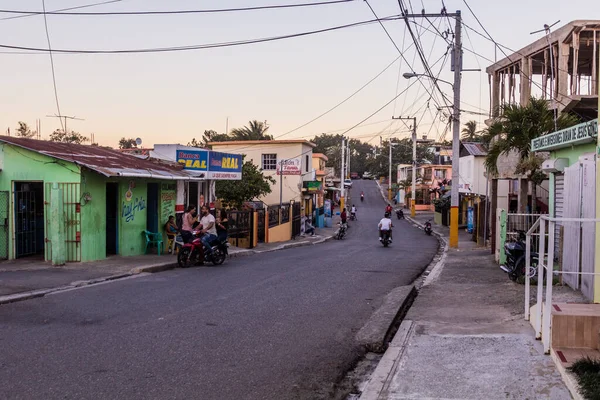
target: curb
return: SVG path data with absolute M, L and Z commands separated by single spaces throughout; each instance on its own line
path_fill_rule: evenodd
M 555 351 L 551 348 L 551 356 L 554 363 L 561 376 L 563 381 L 567 387 L 571 395 L 574 400 L 584 400 L 583 396 L 580 394 L 579 387 L 578 383 L 575 376 L 567 370 L 562 364 Z
M 117 280 L 144 273 L 156 273 L 177 268 L 177 261 L 169 261 L 150 265 L 132 268 L 129 272 L 107 276 L 107 277 L 96 278 L 88 280 L 76 281 L 68 285 L 53 288 L 41 289 L 20 293 L 3 296 L 0 296 L 0 305 L 12 303 L 37 298 L 43 297 L 48 294 L 56 292 L 89 286 L 113 280 Z M 243 250 L 230 254 L 229 258 L 245 257 L 257 254 L 283 250 L 289 248 L 306 246 L 319 244 L 333 239 L 333 236 L 327 236 L 314 242 L 308 242 L 292 243 L 283 245 L 274 249 L 261 251 L 251 250 Z
M 403 321 L 400 325 L 399 330 L 371 376 L 358 400 L 375 400 L 379 399 L 382 393 L 388 389 L 389 385 L 389 379 L 395 374 L 407 346 L 409 338 L 412 336 L 414 325 L 412 321 Z

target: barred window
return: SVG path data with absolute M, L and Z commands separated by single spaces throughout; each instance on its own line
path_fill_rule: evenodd
M 276 170 L 277 168 L 277 154 L 262 154 L 262 169 L 265 170 Z

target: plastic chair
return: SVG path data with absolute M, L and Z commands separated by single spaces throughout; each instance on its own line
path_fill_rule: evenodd
M 157 249 L 157 254 L 160 255 L 162 250 L 163 244 L 163 237 L 161 233 L 153 233 L 146 230 L 142 232 L 145 236 L 146 241 L 145 254 L 149 253 L 148 252 L 148 248 L 152 245 L 155 245 Z

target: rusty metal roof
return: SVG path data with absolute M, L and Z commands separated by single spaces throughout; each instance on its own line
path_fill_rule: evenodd
M 191 175 L 184 171 L 182 166 L 174 163 L 158 162 L 147 160 L 112 149 L 98 146 L 83 145 L 6 136 L 0 136 L 0 142 L 19 147 L 34 152 L 82 166 L 108 177 L 133 177 L 178 180 L 204 180 L 203 176 Z
M 487 156 L 488 153 L 484 145 L 480 143 L 474 142 L 463 142 L 461 143 L 465 149 L 469 154 L 477 157 L 478 156 Z

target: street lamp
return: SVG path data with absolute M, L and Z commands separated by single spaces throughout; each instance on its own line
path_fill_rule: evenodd
M 458 248 L 458 217 L 459 195 L 458 191 L 459 183 L 459 163 L 460 141 L 460 96 L 461 74 L 461 61 L 462 45 L 460 41 L 460 18 L 457 18 L 456 35 L 455 50 L 453 55 L 455 68 L 454 69 L 454 84 L 434 77 L 426 74 L 420 74 L 413 72 L 408 72 L 403 74 L 404 79 L 409 79 L 417 77 L 426 77 L 435 81 L 440 81 L 450 85 L 453 89 L 454 94 L 453 115 L 452 114 L 453 126 L 452 155 L 452 174 L 451 197 L 450 232 L 449 245 L 453 248 Z

